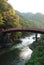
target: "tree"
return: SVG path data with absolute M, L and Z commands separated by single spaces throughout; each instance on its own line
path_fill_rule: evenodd
M 2 30 L 10 28 L 20 27 L 19 18 L 19 17 L 16 13 L 15 11 L 10 4 L 7 3 L 7 0 L 0 0 L 0 27 L 1 29 L 0 30 Z M 11 35 L 9 35 L 9 39 L 11 36 L 11 40 L 12 38 L 16 38 L 20 37 L 21 32 L 20 34 L 18 33 L 11 33 Z M 6 37 L 8 36 L 6 35 L 3 37 L 3 36 L 0 32 L 0 35 L 2 35 L 2 37 L 0 37 L 2 39 L 3 38 L 3 40 L 5 36 Z

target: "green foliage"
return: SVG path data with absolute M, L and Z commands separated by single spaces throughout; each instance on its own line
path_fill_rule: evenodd
M 2 25 L 4 21 L 2 20 L 3 18 L 1 14 L 0 15 L 0 25 Z
M 18 59 L 19 58 L 19 54 L 20 50 L 18 49 L 10 50 L 9 48 L 8 52 L 6 51 L 7 52 L 1 55 L 0 56 L 0 65 L 9 65 L 13 64 L 13 61 Z M 14 64 L 16 65 L 15 62 Z
M 41 38 L 44 39 L 44 34 L 43 35 L 42 33 Z
M 41 43 L 43 36 L 44 38 L 43 34 L 40 39 L 36 44 L 35 42 L 35 47 L 32 54 L 31 58 L 28 62 L 28 63 L 25 64 L 27 65 L 44 65 L 44 45 L 42 45 L 42 41 Z
M 8 28 L 16 28 L 16 27 L 20 27 L 20 23 L 19 23 L 19 16 L 16 14 L 15 10 L 11 7 L 11 5 L 7 3 L 7 0 L 0 0 L 0 30 L 8 29 Z M 8 42 L 10 39 L 14 38 L 14 39 L 20 37 L 20 35 L 21 33 L 16 33 L 16 32 L 12 33 L 10 35 L 9 34 L 6 34 L 4 35 L 0 33 L 0 42 L 2 41 L 3 38 L 3 42 L 6 41 L 7 37 L 9 38 Z M 12 36 L 14 36 L 12 37 Z M 11 37 L 11 38 L 10 38 Z M 0 43 L 1 44 L 1 43 Z
M 14 33 L 15 32 L 11 33 L 10 38 L 11 39 L 14 41 L 16 39 L 20 38 L 22 34 L 21 32 L 16 32 Z
M 33 51 L 32 56 L 28 63 L 25 65 L 44 65 L 44 47 L 43 46 L 39 46 Z
M 7 28 L 11 26 L 11 27 L 18 27 L 19 26 L 19 18 L 14 9 L 7 2 L 7 0 L 2 0 L 0 1 L 0 13 L 1 13 L 0 20 L 2 24 L 2 20 L 4 21 L 4 26 L 5 26 L 5 29 L 7 27 Z M 3 19 L 2 19 L 3 18 Z
M 44 29 L 44 15 L 40 13 L 32 14 L 34 13 L 21 13 L 17 11 L 16 11 L 20 18 L 20 24 L 24 27 L 37 28 L 39 28 Z

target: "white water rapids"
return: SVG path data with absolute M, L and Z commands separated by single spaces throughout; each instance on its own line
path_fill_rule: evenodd
M 21 50 L 19 54 L 19 58 L 21 59 L 17 60 L 18 62 L 14 63 L 16 62 L 13 62 L 14 65 L 25 65 L 25 62 L 29 60 L 33 51 L 29 48 L 29 45 L 33 43 L 33 42 L 36 40 L 32 38 L 34 37 L 35 39 L 35 35 L 36 34 L 32 35 L 29 37 L 30 36 L 23 38 L 19 39 L 23 42 L 19 44 L 18 43 L 15 47 L 14 45 L 13 48 L 16 48 Z M 40 35 L 40 34 L 38 34 L 37 36 L 39 39 Z

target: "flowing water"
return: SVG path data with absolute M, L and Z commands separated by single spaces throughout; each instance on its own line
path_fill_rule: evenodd
M 20 39 L 22 42 L 12 47 L 12 48 L 10 48 L 12 50 L 12 52 L 10 52 L 9 53 L 5 55 L 5 57 L 4 58 L 7 59 L 7 61 L 5 61 L 6 63 L 5 64 L 2 63 L 1 65 L 25 65 L 26 62 L 29 60 L 33 51 L 29 47 L 30 44 L 32 44 L 36 40 L 32 38 L 35 37 L 35 34 L 29 37 L 30 36 L 23 38 Z M 39 33 L 37 37 L 40 37 L 40 34 Z M 16 49 L 13 51 L 13 49 Z M 12 58 L 10 59 L 10 58 Z M 4 59 L 3 60 L 4 60 Z M 12 59 L 12 60 L 11 60 Z M 4 62 L 4 61 L 3 61 Z

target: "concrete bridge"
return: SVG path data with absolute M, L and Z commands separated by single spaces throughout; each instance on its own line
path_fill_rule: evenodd
M 18 31 L 23 32 L 23 31 L 26 32 L 30 32 L 35 33 L 36 40 L 37 42 L 37 33 L 44 34 L 44 29 L 34 28 L 27 28 L 24 27 L 20 28 L 12 28 L 0 30 L 0 33 L 7 33 L 16 32 L 20 32 Z

